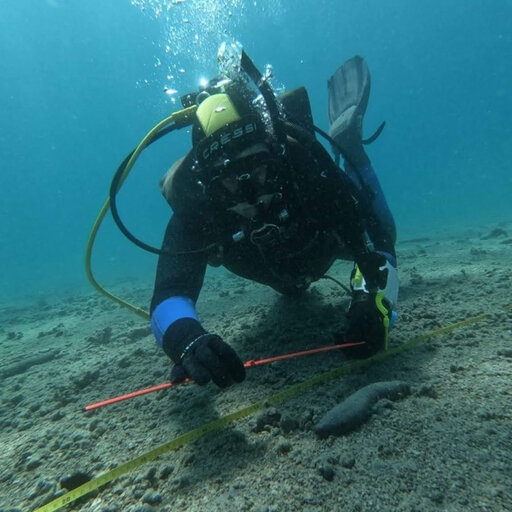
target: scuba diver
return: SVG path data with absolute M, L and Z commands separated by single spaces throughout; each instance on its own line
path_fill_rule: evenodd
M 244 365 L 232 347 L 217 334 L 206 331 L 198 319 L 195 308 L 208 264 L 221 265 L 238 276 L 267 285 L 284 295 L 292 296 L 302 294 L 311 283 L 323 277 L 336 259 L 355 261 L 350 280 L 351 296 L 344 341 L 365 340 L 366 344 L 349 348 L 352 357 L 365 358 L 387 348 L 389 330 L 395 320 L 398 284 L 395 244 L 396 237 L 395 224 L 372 166 L 363 146 L 376 138 L 384 125 L 369 140 L 362 140 L 362 124 L 370 93 L 370 74 L 365 61 L 357 56 L 344 63 L 328 81 L 329 136 L 314 125 L 307 90 L 301 87 L 278 97 L 244 52 L 238 75 L 213 79 L 199 91 L 182 98 L 184 108 L 195 103 L 191 150 L 171 167 L 161 182 L 161 191 L 173 210 L 160 250 L 150 314 L 152 330 L 158 343 L 174 363 L 170 379 L 175 383 L 190 377 L 202 386 L 211 380 L 220 387 L 245 380 Z M 317 132 L 328 140 L 334 152 L 334 159 L 316 138 Z M 344 159 L 344 169 L 339 166 L 340 156 Z

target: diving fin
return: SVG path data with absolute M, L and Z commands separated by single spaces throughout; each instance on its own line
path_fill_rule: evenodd
M 358 147 L 363 143 L 362 136 L 362 127 L 363 119 L 368 103 L 370 92 L 370 75 L 368 67 L 363 58 L 359 56 L 355 56 L 344 63 L 333 75 L 328 82 L 328 113 L 330 125 L 329 134 L 343 151 L 349 154 L 354 147 Z

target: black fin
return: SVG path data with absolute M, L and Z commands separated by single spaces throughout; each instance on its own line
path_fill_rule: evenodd
M 371 81 L 368 66 L 362 57 L 355 56 L 344 63 L 334 74 L 328 82 L 328 111 L 330 126 L 329 134 L 341 147 L 345 147 L 349 144 L 362 140 L 362 123 L 369 99 Z

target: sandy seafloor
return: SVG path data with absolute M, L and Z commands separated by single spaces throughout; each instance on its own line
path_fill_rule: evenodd
M 73 510 L 110 512 L 191 511 L 317 512 L 322 511 L 512 511 L 512 311 L 501 308 L 512 303 L 512 223 L 429 233 L 426 239 L 398 243 L 401 283 L 399 321 L 391 336 L 391 347 L 398 346 L 419 335 L 484 312 L 490 317 L 431 339 L 414 348 L 366 368 L 309 389 L 287 401 L 253 415 L 142 466 L 75 504 Z M 249 370 L 245 383 L 221 391 L 211 384 L 203 388 L 191 384 L 137 398 L 90 413 L 81 412 L 85 404 L 168 380 L 170 363 L 154 342 L 144 321 L 93 293 L 57 300 L 39 298 L 28 305 L 0 305 L 1 374 L 0 441 L 0 512 L 32 510 L 64 492 L 61 485 L 78 472 L 93 477 L 211 420 L 261 400 L 320 373 L 348 363 L 341 353 L 321 354 Z M 341 330 L 348 298 L 336 284 L 321 279 L 302 299 L 284 299 L 271 290 L 238 278 L 209 274 L 197 308 L 204 325 L 234 345 L 244 361 L 332 343 L 334 333 Z M 318 440 L 311 427 L 334 404 L 368 383 L 398 379 L 409 383 L 413 392 L 399 401 L 379 400 L 370 419 L 355 431 L 344 436 Z M 127 283 L 114 291 L 146 308 L 152 283 L 144 287 Z M 328 273 L 347 284 L 351 264 L 340 261 Z M 29 366 L 23 362 L 52 350 L 50 360 Z

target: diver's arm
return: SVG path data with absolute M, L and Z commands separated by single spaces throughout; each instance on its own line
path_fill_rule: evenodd
M 163 339 L 165 334 L 171 326 L 182 319 L 191 319 L 198 324 L 195 307 L 203 282 L 207 261 L 207 252 L 196 252 L 186 253 L 204 247 L 204 238 L 201 231 L 188 226 L 186 220 L 174 214 L 168 224 L 162 245 L 163 253 L 159 256 L 154 289 L 150 310 L 152 330 L 159 345 L 163 347 Z
M 172 382 L 181 381 L 186 378 L 191 378 L 199 384 L 206 384 L 210 379 L 223 388 L 233 382 L 241 382 L 245 377 L 245 370 L 243 364 L 233 349 L 217 335 L 209 333 L 203 328 L 198 319 L 195 307 L 204 279 L 208 255 L 207 251 L 197 251 L 207 244 L 201 227 L 175 214 L 171 219 L 167 228 L 162 248 L 165 252 L 160 255 L 151 307 L 151 326 L 157 342 L 175 364 L 171 377 Z

